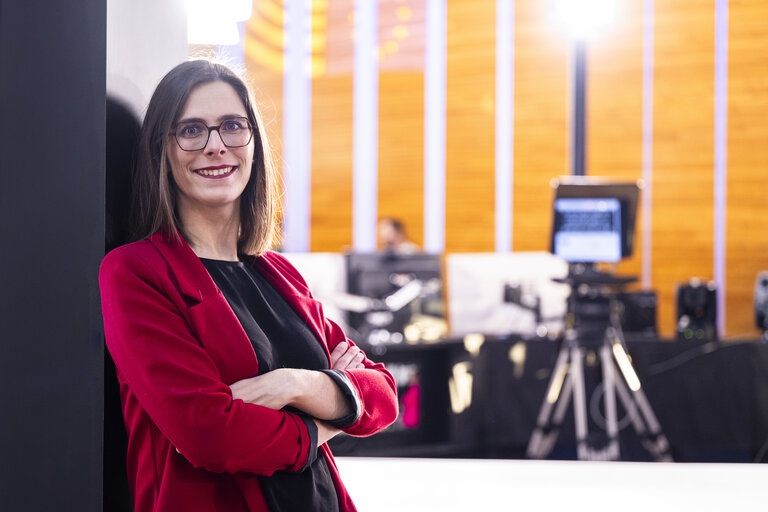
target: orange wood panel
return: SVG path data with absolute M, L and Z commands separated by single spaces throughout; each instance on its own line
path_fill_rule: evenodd
M 642 178 L 643 40 L 643 0 L 628 0 L 620 4 L 613 24 L 600 36 L 589 42 L 587 49 L 587 66 L 586 173 L 591 176 L 605 176 L 624 181 L 636 180 Z M 617 266 L 616 272 L 623 275 L 635 275 L 639 278 L 642 271 L 642 209 L 638 207 L 636 228 L 637 232 L 634 254 Z
M 314 72 L 312 85 L 311 210 L 311 235 L 310 247 L 311 251 L 332 252 L 348 250 L 353 244 L 352 222 L 353 180 L 353 64 L 354 44 L 352 32 L 353 0 L 334 0 L 327 2 L 313 4 L 313 39 L 316 43 L 325 40 L 325 45 L 313 48 Z
M 654 108 L 653 173 L 652 284 L 659 294 L 659 329 L 664 336 L 672 336 L 675 328 L 675 294 L 677 286 L 693 277 L 713 278 L 713 204 L 714 56 L 714 0 L 678 0 L 674 2 L 659 2 L 655 3 Z
M 311 221 L 311 251 L 331 252 L 349 249 L 352 245 L 353 134 L 353 80 L 351 75 L 317 77 L 313 80 L 312 91 L 312 146 Z
M 494 185 L 495 181 L 494 158 L 495 113 L 494 108 L 495 82 L 495 2 L 456 1 L 447 3 L 446 158 L 446 224 L 445 243 L 447 252 L 494 251 Z
M 424 61 L 425 4 L 422 0 L 379 0 L 379 137 L 378 216 L 399 218 L 404 224 L 408 239 L 423 246 L 424 190 Z
M 535 0 L 520 0 L 515 2 L 514 125 L 513 233 L 512 244 L 514 251 L 548 251 L 552 219 L 552 199 L 551 178 L 570 173 L 568 109 L 570 105 L 568 79 L 568 41 L 553 27 L 549 16 L 548 3 Z
M 282 176 L 282 113 L 283 91 L 282 42 L 275 39 L 271 34 L 276 31 L 282 34 L 282 26 L 283 22 L 281 9 L 268 9 L 269 4 L 262 2 L 255 3 L 251 18 L 246 22 L 245 35 L 245 63 L 249 82 L 254 92 L 255 104 L 261 115 L 278 173 Z M 282 178 L 279 182 L 282 198 Z M 280 239 L 275 243 L 280 246 Z
M 755 337 L 759 332 L 755 326 L 753 303 L 754 284 L 757 272 L 768 269 L 768 215 L 766 209 L 768 194 L 768 102 L 768 4 L 761 0 L 744 0 L 730 3 L 729 17 L 728 154 L 726 238 L 726 337 Z
M 380 104 L 379 119 L 379 216 L 399 218 L 404 223 L 409 239 L 420 245 L 423 245 L 423 213 L 424 181 L 423 177 L 424 141 L 424 78 L 421 72 L 384 72 L 380 74 L 379 95 Z

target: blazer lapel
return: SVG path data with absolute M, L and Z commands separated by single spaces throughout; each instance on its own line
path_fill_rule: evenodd
M 301 290 L 296 288 L 297 278 L 291 274 L 289 270 L 278 267 L 275 263 L 273 253 L 267 252 L 260 257 L 255 259 L 256 264 L 265 276 L 286 301 L 303 320 L 313 333 L 323 348 L 330 362 L 330 352 L 325 339 L 325 327 L 322 322 L 324 317 L 321 303 L 310 296 L 308 290 Z
M 148 239 L 158 250 L 169 265 L 172 275 L 181 294 L 185 296 L 188 308 L 187 313 L 201 343 L 216 365 L 224 382 L 229 384 L 258 374 L 258 362 L 252 345 L 235 314 L 198 257 L 183 239 L 176 240 L 160 234 L 156 234 Z
M 148 239 L 158 250 L 169 265 L 177 282 L 177 286 L 183 295 L 194 300 L 201 302 L 210 297 L 219 294 L 220 292 L 200 260 L 181 236 L 177 240 L 170 236 L 157 233 Z

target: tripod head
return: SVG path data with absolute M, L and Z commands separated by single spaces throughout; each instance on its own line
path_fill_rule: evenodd
M 583 346 L 599 346 L 603 341 L 608 327 L 619 328 L 624 307 L 618 297 L 625 285 L 637 281 L 637 276 L 617 276 L 596 270 L 593 265 L 570 264 L 568 277 L 554 280 L 571 286 L 571 293 L 568 300 L 568 308 L 566 322 L 566 330 L 572 330 L 575 334 L 576 340 Z

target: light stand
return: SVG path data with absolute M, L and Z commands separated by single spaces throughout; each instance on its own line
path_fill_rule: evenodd
M 599 37 L 613 23 L 616 8 L 614 0 L 581 0 L 577 2 L 570 0 L 552 0 L 552 9 L 551 14 L 552 20 L 573 43 L 573 94 L 572 115 L 573 119 L 572 128 L 572 174 L 576 176 L 584 176 L 586 171 L 586 66 L 587 40 Z
M 586 173 L 586 44 L 583 39 L 575 41 L 574 46 L 574 81 L 573 130 L 573 145 L 572 174 L 576 176 L 584 176 Z

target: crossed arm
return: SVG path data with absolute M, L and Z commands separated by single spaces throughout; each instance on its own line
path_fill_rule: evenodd
M 332 420 L 346 416 L 352 412 L 348 401 L 332 378 L 320 371 L 289 368 L 281 368 L 257 376 L 241 380 L 230 385 L 233 398 L 277 410 L 290 406 L 305 412 L 314 418 L 318 428 L 318 445 L 323 444 L 341 431 L 331 426 L 321 420 Z M 364 353 L 356 346 L 341 341 L 331 353 L 331 369 L 343 370 L 349 369 L 363 368 Z

